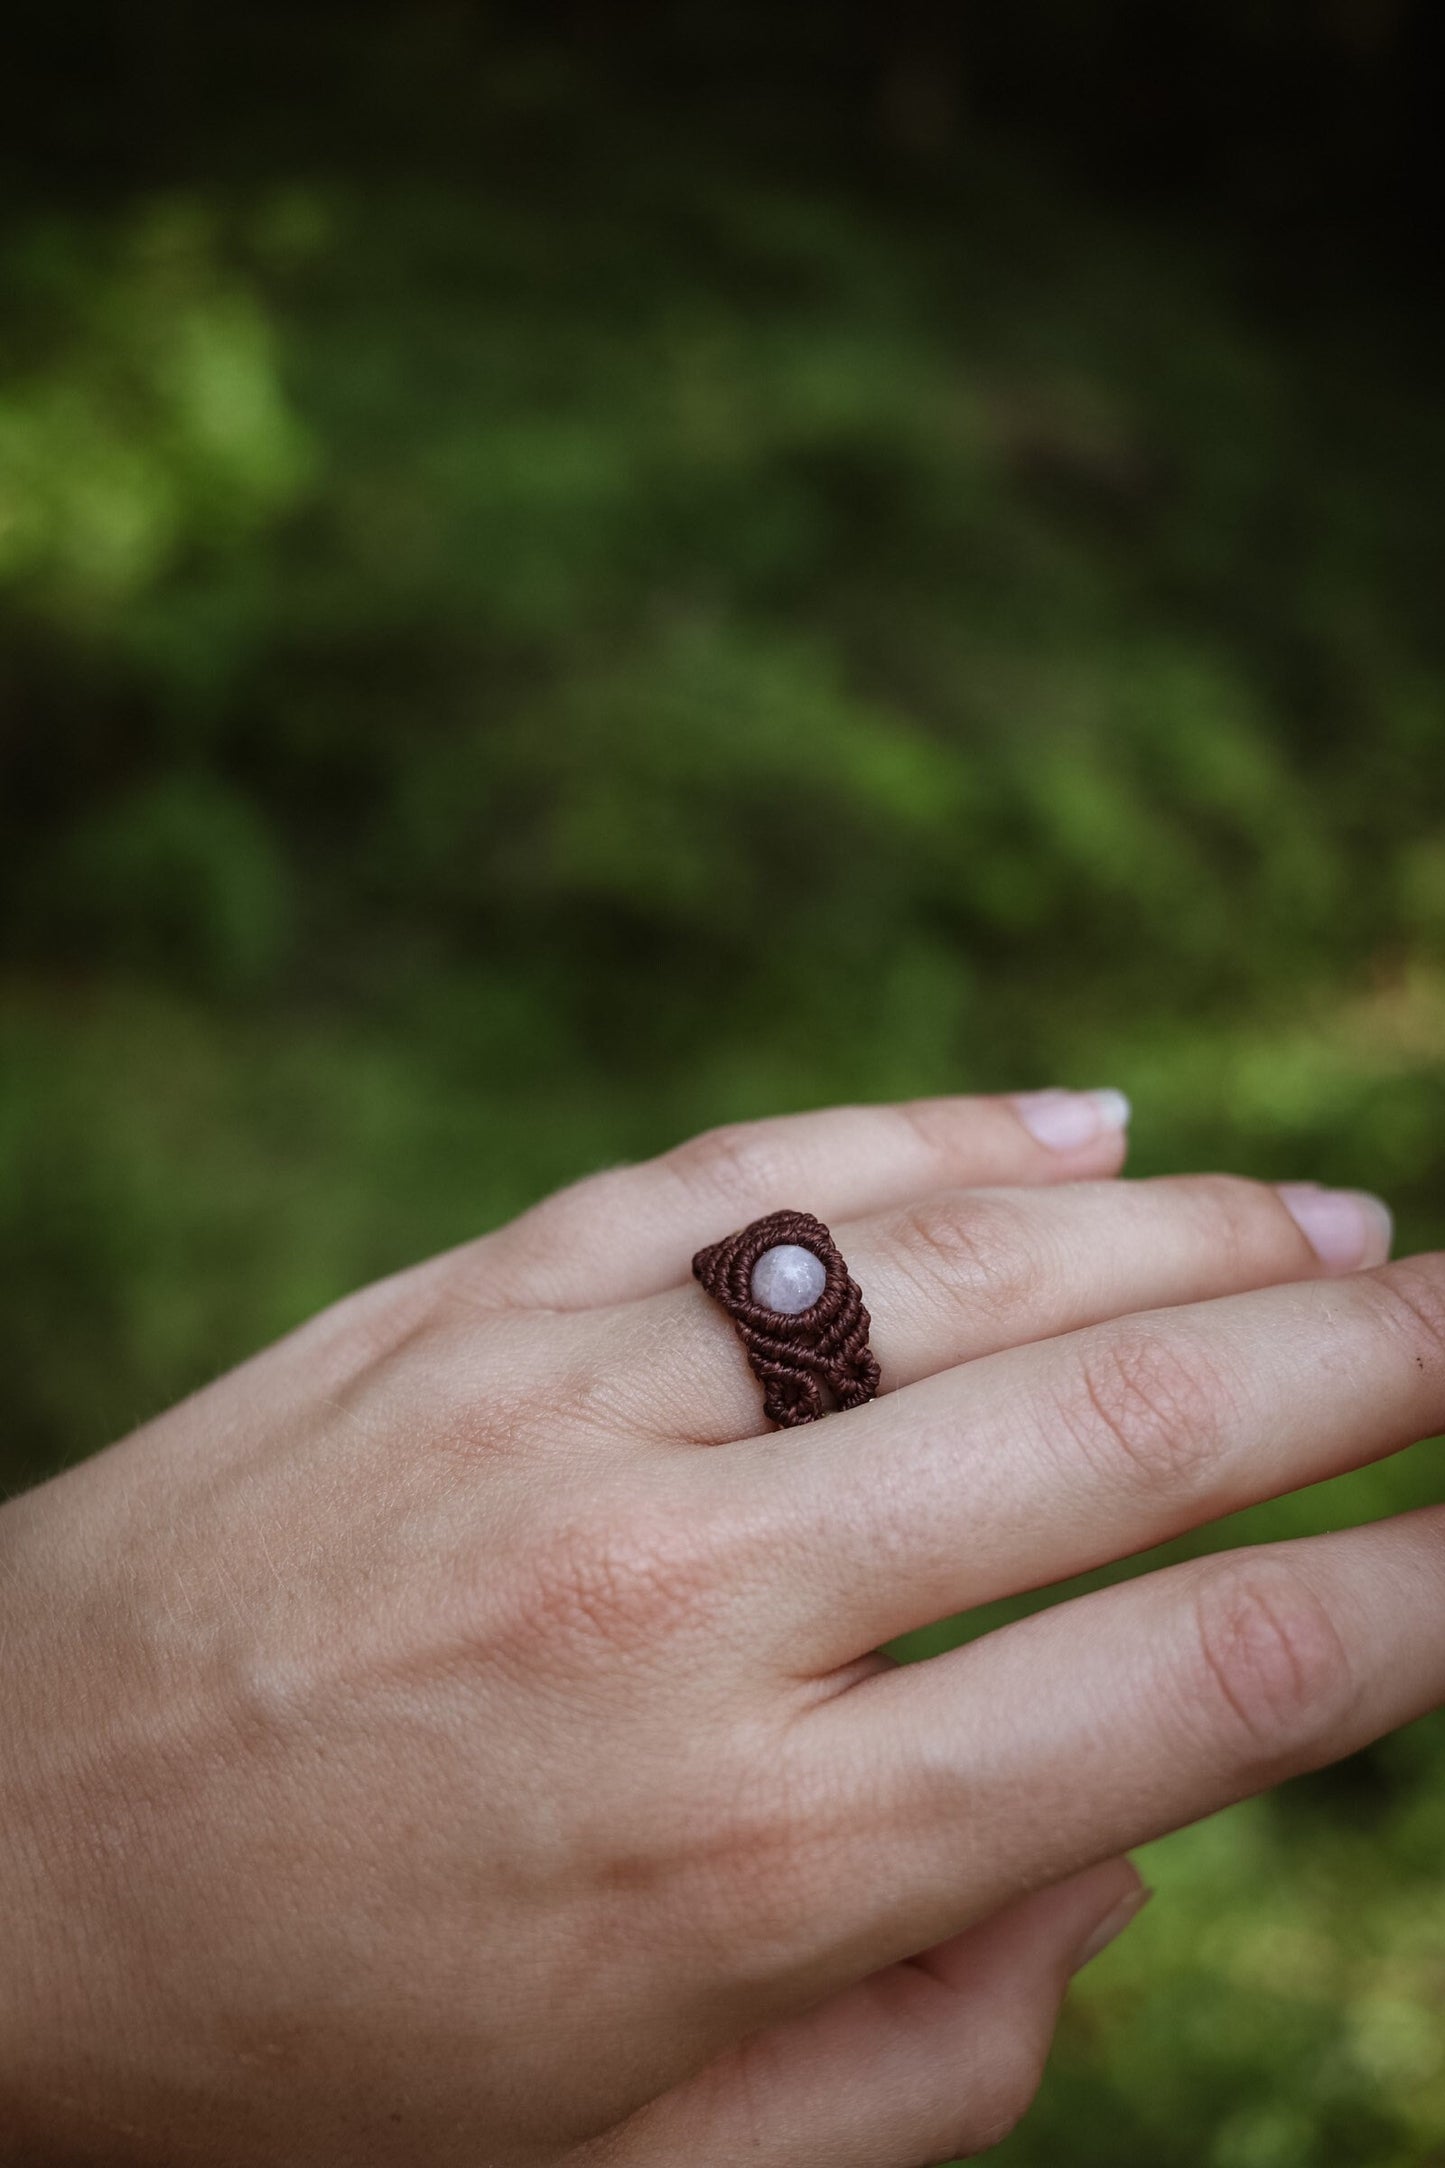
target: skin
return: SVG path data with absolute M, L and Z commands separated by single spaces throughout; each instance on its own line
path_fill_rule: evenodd
M 721 1133 L 575 1186 L 488 1238 L 353 1297 L 128 1439 L 0 1512 L 6 1751 L 0 1771 L 0 2121 L 20 2162 L 581 2168 L 911 2168 L 996 2142 L 1032 2096 L 1067 1979 L 1143 1899 L 1125 1848 L 1358 1746 L 1445 1696 L 1445 1513 L 1204 1560 L 1058 1606 L 946 1657 L 898 1670 L 875 1651 L 900 1631 L 1107 1559 L 1445 1429 L 1445 1258 L 1383 1263 L 1388 1235 L 1366 1205 L 1217 1177 L 1120 1184 L 1118 1131 L 1050 1149 L 1004 1100 L 833 1110 Z M 798 1203 L 828 1220 L 870 1303 L 884 1395 L 800 1432 L 763 1432 L 759 1394 L 726 1318 L 687 1277 L 691 1251 L 761 1212 Z M 1332 1222 L 1327 1264 L 1301 1229 Z

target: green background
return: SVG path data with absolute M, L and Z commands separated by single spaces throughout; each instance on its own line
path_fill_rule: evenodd
M 1421 205 L 1427 8 L 1025 6 L 995 20 L 940 6 L 487 8 L 452 5 L 18 10 L 0 105 L 0 1207 L 4 1481 L 15 1487 L 87 1452 L 358 1281 L 484 1228 L 581 1170 L 656 1149 L 711 1121 L 838 1099 L 1059 1083 L 1121 1085 L 1136 1101 L 1136 1172 L 1205 1165 L 1375 1187 L 1396 1205 L 1404 1247 L 1438 1243 L 1445 1227 L 1445 918 L 1440 349 Z M 1018 2168 L 1393 2168 L 1445 2160 L 1445 1733 L 1435 1721 L 1149 1851 L 1158 1901 L 1082 1985 L 1038 2107 L 997 2158 Z M 1335 1526 L 1435 1496 L 1430 1446 L 1202 1536 L 1200 1545 Z

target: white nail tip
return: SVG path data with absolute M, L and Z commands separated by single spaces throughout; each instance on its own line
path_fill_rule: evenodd
M 1090 1092 L 1089 1096 L 1098 1110 L 1104 1128 L 1122 1132 L 1129 1124 L 1132 1113 L 1131 1102 L 1123 1092 L 1113 1088 L 1101 1088 Z
M 1095 1143 L 1103 1134 L 1121 1131 L 1129 1119 L 1129 1102 L 1122 1093 L 1109 1089 L 1086 1091 L 1050 1089 L 1015 1096 L 1012 1103 L 1019 1119 L 1036 1140 L 1050 1149 L 1071 1151 Z

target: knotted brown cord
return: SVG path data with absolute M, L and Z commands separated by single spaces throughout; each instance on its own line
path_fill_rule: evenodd
M 778 1426 L 792 1427 L 819 1419 L 825 1412 L 821 1385 L 827 1383 L 841 1409 L 860 1405 L 877 1395 L 880 1368 L 867 1343 L 871 1323 L 858 1286 L 852 1279 L 827 1227 L 807 1212 L 781 1210 L 760 1218 L 719 1242 L 699 1251 L 692 1260 L 692 1274 L 730 1315 L 764 1393 L 764 1412 Z M 754 1265 L 766 1251 L 787 1243 L 812 1251 L 825 1267 L 826 1284 L 816 1303 L 794 1315 L 768 1309 L 752 1299 L 751 1280 Z

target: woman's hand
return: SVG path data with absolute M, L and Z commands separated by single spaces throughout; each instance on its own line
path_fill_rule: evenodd
M 1380 1266 L 1389 1234 L 1369 1200 L 1220 1179 L 1110 1182 L 1123 1148 L 1107 1098 L 1022 1106 L 1073 1145 L 1038 1143 L 1009 1101 L 835 1111 L 728 1131 L 575 1186 L 491 1237 L 352 1298 L 101 1457 L 8 1506 L 0 1517 L 6 1709 L 0 1797 L 6 1935 L 0 1962 L 0 2104 L 24 2161 L 545 2165 L 907 2168 L 999 2137 L 1030 2096 L 1067 1974 L 1139 1901 L 1123 1848 L 1361 1744 L 1445 1695 L 1445 1513 L 1209 1559 L 1064 1604 L 935 1661 L 898 1670 L 871 1652 L 902 1630 L 1140 1549 L 1199 1522 L 1385 1453 L 1445 1424 L 1445 1259 Z M 785 1204 L 827 1218 L 872 1311 L 884 1396 L 801 1431 L 762 1434 L 759 1395 L 727 1319 L 687 1277 L 694 1248 Z

